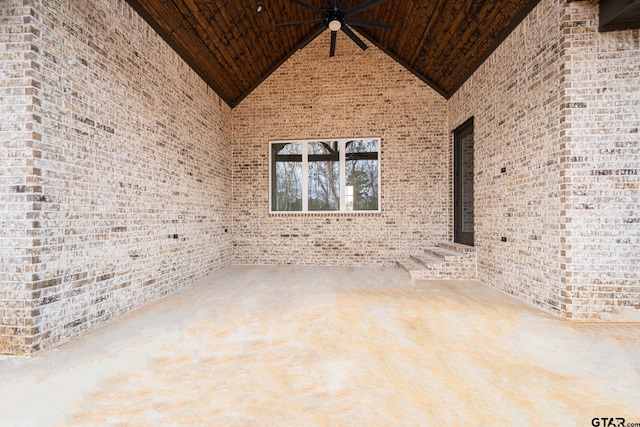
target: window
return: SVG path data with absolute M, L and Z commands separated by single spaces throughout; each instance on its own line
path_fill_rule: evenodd
M 274 141 L 270 143 L 270 211 L 275 212 L 344 212 L 379 211 L 379 138 L 364 138 L 362 139 L 346 139 L 287 141 Z

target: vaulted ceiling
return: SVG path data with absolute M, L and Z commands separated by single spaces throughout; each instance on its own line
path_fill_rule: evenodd
M 235 106 L 294 53 L 326 27 L 319 23 L 297 26 L 277 26 L 275 24 L 315 19 L 321 17 L 303 3 L 324 11 L 333 0 L 210 0 L 127 0 L 140 14 L 185 60 L 228 105 Z M 387 0 L 354 14 L 352 18 L 394 24 L 392 30 L 352 25 L 353 29 L 362 37 L 366 45 L 376 45 L 444 96 L 451 96 L 471 74 L 535 5 L 539 0 Z M 343 9 L 348 10 L 373 0 L 349 0 Z

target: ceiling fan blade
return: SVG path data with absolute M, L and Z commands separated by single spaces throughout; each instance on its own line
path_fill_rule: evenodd
M 329 57 L 333 57 L 335 54 L 336 43 L 337 33 L 336 31 L 331 31 L 331 36 L 330 53 Z
M 393 24 L 388 23 L 384 23 L 372 21 L 357 19 L 349 19 L 348 22 L 349 25 L 361 26 L 366 27 L 370 27 L 386 29 L 391 29 L 393 28 Z
M 325 12 L 315 6 L 305 2 L 302 0 L 291 0 L 294 1 L 294 2 L 299 4 L 302 6 L 312 10 L 317 13 L 321 15 L 325 14 L 323 13 Z
M 348 1 L 349 0 L 341 0 L 339 6 L 340 9 L 344 10 L 347 5 Z
M 276 24 L 276 27 L 293 26 L 301 25 L 316 24 L 322 24 L 324 20 L 320 19 L 314 19 L 312 20 L 308 20 L 300 21 L 285 23 L 280 23 Z
M 301 50 L 305 47 L 319 35 L 327 28 L 326 26 L 322 25 L 323 26 L 319 26 L 302 41 L 297 49 Z
M 347 11 L 345 11 L 345 16 L 348 17 L 368 9 L 386 1 L 388 0 L 368 0 L 361 4 L 356 6 L 351 9 Z M 298 0 L 293 0 L 296 1 Z
M 346 25 L 344 25 L 340 28 L 363 50 L 366 50 L 368 46 Z

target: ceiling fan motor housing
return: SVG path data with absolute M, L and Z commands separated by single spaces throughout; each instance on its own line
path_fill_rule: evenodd
M 320 34 L 328 27 L 331 31 L 331 39 L 329 56 L 333 57 L 335 54 L 337 35 L 337 31 L 342 31 L 363 50 L 367 50 L 367 46 L 350 28 L 347 19 L 351 16 L 373 7 L 389 0 L 366 0 L 362 3 L 346 11 L 342 9 L 347 5 L 348 0 L 341 0 L 339 4 L 337 0 L 333 0 L 333 6 L 331 6 L 331 0 L 327 0 L 327 9 L 325 11 L 303 0 L 290 0 L 322 16 L 321 18 L 277 24 L 275 26 L 292 26 L 316 24 L 322 23 L 324 27 L 318 27 L 313 34 L 310 35 L 300 49 Z M 390 29 L 394 26 L 392 24 L 382 23 L 354 18 L 350 18 L 351 24 L 358 26 Z
M 334 8 L 327 11 L 324 18 L 324 24 L 332 31 L 339 31 L 343 24 L 344 24 L 345 18 L 343 11 L 337 8 Z

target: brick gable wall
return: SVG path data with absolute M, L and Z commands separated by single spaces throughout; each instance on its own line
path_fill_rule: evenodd
M 233 209 L 235 261 L 240 264 L 362 265 L 371 264 L 388 264 L 426 246 L 451 237 L 451 141 L 446 129 L 446 100 L 374 46 L 363 52 L 348 37 L 339 34 L 335 58 L 328 58 L 330 32 L 326 31 L 313 42 L 295 54 L 233 110 L 234 168 Z M 381 137 L 381 213 L 368 215 L 291 215 L 269 214 L 269 140 L 327 138 L 331 137 Z

